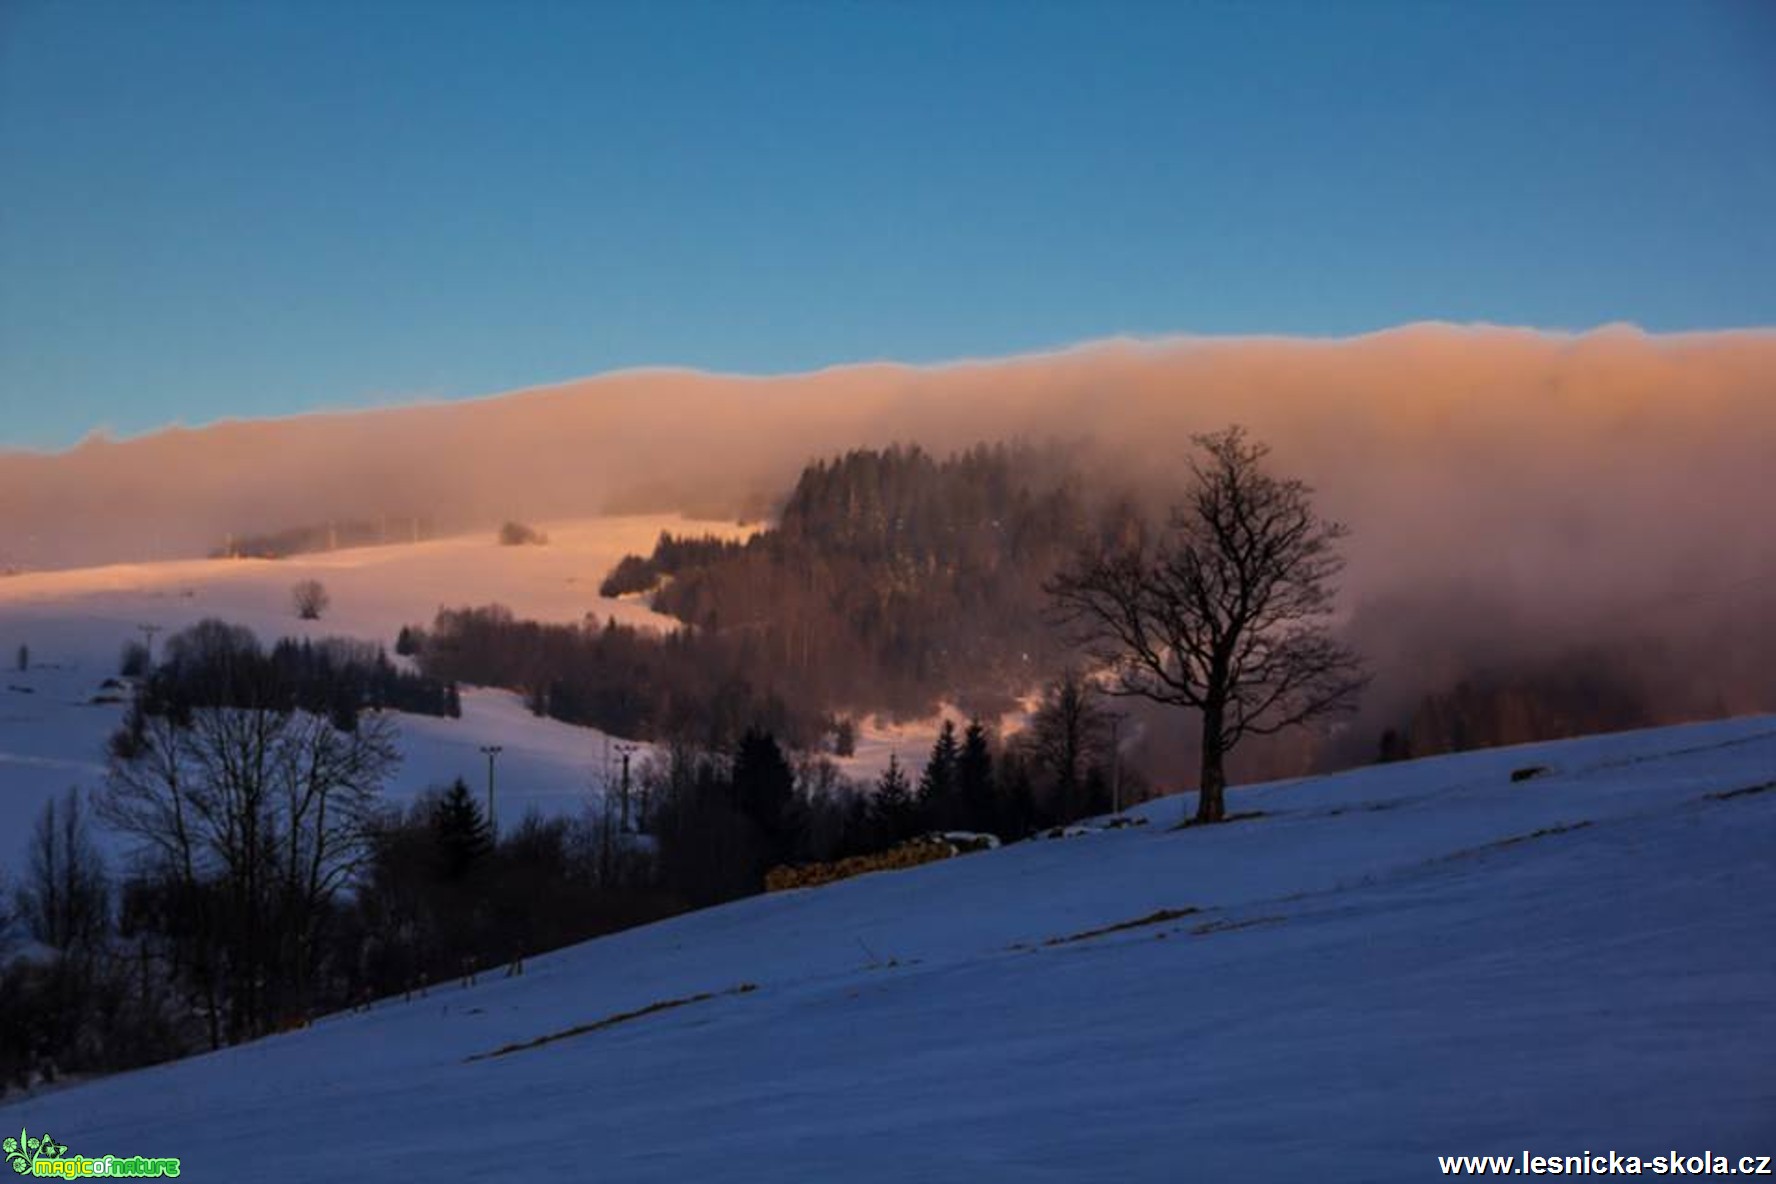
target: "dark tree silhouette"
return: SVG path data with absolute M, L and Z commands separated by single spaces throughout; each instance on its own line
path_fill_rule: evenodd
M 995 773 L 997 793 L 995 802 L 996 834 L 1011 840 L 1024 839 L 1036 829 L 1040 816 L 1028 760 L 1015 745 L 1007 748 Z
M 292 588 L 292 603 L 299 617 L 306 620 L 318 620 L 330 604 L 330 597 L 321 583 L 316 580 L 310 579 L 297 582 Z
M 1076 667 L 1069 667 L 1045 687 L 1042 699 L 1033 715 L 1024 743 L 1050 788 L 1055 815 L 1066 822 L 1091 814 L 1086 787 L 1093 769 L 1108 755 L 1108 717 L 1099 705 L 1100 694 Z
M 491 829 L 483 812 L 462 778 L 458 777 L 434 805 L 431 817 L 432 837 L 437 850 L 440 876 L 447 882 L 455 882 L 463 879 L 492 852 L 494 846 Z
M 945 718 L 920 781 L 918 797 L 920 809 L 927 824 L 938 829 L 948 829 L 959 825 L 959 783 L 958 772 L 959 746 L 953 721 Z
M 977 718 L 968 724 L 956 763 L 957 787 L 963 825 L 969 829 L 995 831 L 999 829 L 995 798 L 992 751 L 984 725 Z
M 337 900 L 351 884 L 369 853 L 378 794 L 399 761 L 392 721 L 382 714 L 368 714 L 349 732 L 337 730 L 328 718 L 300 711 L 215 707 L 174 712 L 136 711 L 112 745 L 107 792 L 100 801 L 101 817 L 137 844 L 141 863 L 155 867 L 183 908 L 201 904 L 185 919 L 209 951 L 193 970 L 207 1016 L 212 1046 L 231 1040 L 263 1034 L 291 1011 L 308 1006 L 322 930 Z
M 842 758 L 849 758 L 856 754 L 857 726 L 855 720 L 849 716 L 840 716 L 834 722 L 832 730 L 833 738 L 833 755 Z
M 1048 585 L 1058 613 L 1112 676 L 1111 692 L 1199 710 L 1201 717 L 1201 776 L 1197 821 L 1214 823 L 1225 816 L 1226 755 L 1247 735 L 1267 735 L 1352 706 L 1366 680 L 1355 653 L 1336 639 L 1326 624 L 1335 599 L 1333 581 L 1344 565 L 1336 547 L 1347 531 L 1315 514 L 1307 485 L 1268 474 L 1263 463 L 1269 450 L 1236 427 L 1194 438 L 1202 458 L 1190 461 L 1194 486 L 1161 531 L 1127 531 L 1119 540 L 1090 547 Z
M 88 818 L 77 790 L 69 790 L 61 800 L 49 799 L 38 818 L 29 847 L 28 873 L 18 892 L 18 912 L 32 936 L 44 945 L 65 952 L 80 948 L 97 948 L 108 928 L 110 889 L 104 861 L 92 838 Z
M 524 523 L 513 521 L 507 521 L 502 526 L 498 534 L 498 541 L 503 546 L 546 545 L 549 539 L 546 534 Z
M 886 847 L 911 836 L 918 827 L 918 809 L 909 780 L 896 755 L 891 754 L 889 763 L 877 783 L 870 807 L 876 832 L 876 846 Z
M 452 688 L 450 683 L 397 669 L 382 650 L 370 644 L 341 638 L 281 639 L 267 652 L 249 629 L 208 618 L 171 636 L 166 644 L 164 661 L 147 674 L 131 715 L 143 710 L 182 713 L 198 707 L 238 707 L 256 709 L 294 709 L 330 717 L 341 731 L 355 728 L 358 711 L 387 709 L 438 716 L 452 713 Z
M 775 738 L 767 732 L 753 727 L 743 736 L 733 764 L 732 787 L 735 807 L 755 823 L 765 841 L 767 858 L 774 863 L 788 858 L 790 839 L 790 811 L 795 792 L 794 773 Z

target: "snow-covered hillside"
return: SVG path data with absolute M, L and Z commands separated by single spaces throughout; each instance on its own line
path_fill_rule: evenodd
M 147 624 L 170 632 L 210 616 L 249 626 L 267 643 L 283 636 L 347 636 L 391 645 L 402 624 L 428 624 L 439 607 L 502 602 L 519 614 L 552 621 L 580 621 L 586 614 L 669 628 L 676 624 L 633 600 L 598 597 L 600 579 L 627 552 L 649 550 L 659 532 L 740 534 L 734 525 L 648 515 L 547 524 L 549 546 L 501 547 L 492 532 L 410 544 L 350 549 L 278 560 L 194 560 L 24 574 L 0 579 L 0 651 L 6 666 L 0 688 L 0 866 L 13 866 L 41 802 L 71 786 L 96 787 L 102 778 L 103 744 L 123 713 L 101 684 L 116 671 L 121 650 Z M 507 691 L 466 691 L 461 720 L 399 717 L 403 765 L 387 790 L 397 800 L 461 774 L 479 788 L 486 775 L 480 745 L 499 744 L 501 814 L 515 818 L 531 807 L 554 813 L 580 808 L 606 770 L 607 740 L 598 732 L 531 717 Z M 321 621 L 299 621 L 291 608 L 291 586 L 308 578 L 322 581 L 333 601 Z M 30 648 L 31 669 L 13 668 L 19 645 Z
M 347 636 L 391 645 L 402 624 L 428 624 L 439 608 L 502 602 L 520 616 L 561 623 L 614 616 L 623 623 L 677 627 L 634 598 L 608 599 L 596 594 L 600 581 L 625 553 L 649 551 L 660 532 L 740 536 L 747 528 L 666 516 L 631 516 L 545 524 L 548 546 L 500 547 L 491 532 L 431 541 L 303 555 L 281 560 L 190 560 L 23 574 L 0 579 L 0 867 L 16 867 L 32 822 L 45 800 L 73 786 L 95 788 L 102 781 L 103 746 L 125 709 L 101 684 L 117 672 L 121 648 L 149 624 L 165 634 L 211 616 L 251 627 L 266 643 L 285 636 Z M 516 818 L 531 807 L 552 814 L 580 809 L 613 768 L 608 738 L 596 731 L 532 717 L 508 691 L 465 690 L 461 720 L 399 717 L 403 763 L 387 791 L 396 801 L 460 775 L 479 789 L 487 773 L 481 745 L 502 745 L 497 774 L 501 817 Z M 904 761 L 921 759 L 935 732 L 935 721 L 899 727 L 869 721 L 861 732 L 857 758 L 843 763 L 853 776 L 872 777 L 896 750 Z M 320 580 L 332 603 L 320 621 L 299 621 L 291 606 L 291 585 L 306 579 Z M 13 668 L 20 645 L 30 648 L 30 670 Z
M 543 1170 L 568 1178 L 632 1181 L 937 1181 L 1416 1180 L 1436 1177 L 1437 1154 L 1772 1153 L 1776 1136 L 1776 718 L 1764 717 L 1469 754 L 1234 791 L 1231 809 L 1256 816 L 1215 828 L 1172 829 L 1194 803 L 1175 797 L 1143 806 L 1147 826 L 1023 844 L 920 868 L 739 902 L 534 959 L 524 976 L 453 985 L 231 1050 L 0 1107 L 0 1128 L 48 1132 L 78 1153 L 180 1156 L 188 1178 L 435 1180 Z

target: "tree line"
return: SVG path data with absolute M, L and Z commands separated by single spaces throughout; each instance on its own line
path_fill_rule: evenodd
M 676 536 L 667 531 L 662 531 L 652 552 L 645 556 L 633 554 L 625 555 L 600 584 L 600 596 L 611 597 L 651 592 L 664 580 L 686 570 L 733 559 L 744 551 L 746 545 L 742 540 L 725 539 L 714 535 Z
M 1393 761 L 1487 747 L 1528 743 L 1649 726 L 1672 720 L 1669 712 L 1655 709 L 1656 697 L 1639 671 L 1620 654 L 1600 649 L 1561 652 L 1539 660 L 1477 667 L 1448 687 L 1425 694 L 1397 724 L 1383 729 L 1375 756 L 1380 761 Z M 1701 714 L 1726 715 L 1724 708 L 1702 706 Z
M 995 717 L 1060 665 L 1068 647 L 1044 624 L 1045 584 L 1087 528 L 1086 504 L 1064 455 L 1052 450 L 982 445 L 940 461 L 916 448 L 859 450 L 805 469 L 775 526 L 742 542 L 662 536 L 651 555 L 625 557 L 604 581 L 606 594 L 649 591 L 655 608 L 685 626 L 665 634 L 589 619 L 574 627 L 519 620 L 501 606 L 441 610 L 429 629 L 407 628 L 405 645 L 433 677 L 517 689 L 537 713 L 635 738 L 729 748 L 754 723 L 797 747 L 838 746 L 858 715 L 927 716 L 941 699 Z
M 916 781 L 895 758 L 876 784 L 854 784 L 825 756 L 797 755 L 764 728 L 750 727 L 730 749 L 669 745 L 635 771 L 635 829 L 624 826 L 619 785 L 606 785 L 577 817 L 529 817 L 496 836 L 477 797 L 460 778 L 397 807 L 380 795 L 398 760 L 392 714 L 360 705 L 351 721 L 284 702 L 245 707 L 220 696 L 178 707 L 144 698 L 110 743 L 104 788 L 51 800 L 40 817 L 11 903 L 33 947 L 0 965 L 0 1085 L 10 1087 L 135 1066 L 301 1026 L 321 1013 L 407 999 L 484 975 L 521 973 L 525 959 L 572 942 L 760 891 L 771 868 L 877 851 L 929 830 L 990 830 L 1013 838 L 1105 809 L 1114 768 L 1105 715 L 1088 684 L 1071 674 L 1051 687 L 1022 734 L 1002 743 L 983 723 L 945 724 Z M 113 870 L 101 855 L 94 827 L 105 826 L 128 842 L 129 861 Z M 191 637 L 167 651 L 184 656 Z
M 765 726 L 798 748 L 814 747 L 835 724 L 813 697 L 786 680 L 773 680 L 756 637 L 679 631 L 665 634 L 620 624 L 613 619 L 572 624 L 552 624 L 517 618 L 502 605 L 440 610 L 430 629 L 406 628 L 397 648 L 411 652 L 426 676 L 444 683 L 466 682 L 516 690 L 533 713 L 635 739 L 683 742 L 716 749 L 729 748 L 750 725 Z
M 145 715 L 188 716 L 193 709 L 224 707 L 303 712 L 330 717 L 343 731 L 353 728 L 361 710 L 387 710 L 435 716 L 460 717 L 460 692 L 453 682 L 398 668 L 379 645 L 342 638 L 319 640 L 282 638 L 267 651 L 250 629 L 208 618 L 168 638 L 162 660 L 149 671 L 147 649 L 134 642 L 125 649 L 121 670 L 142 680 L 126 732 L 134 732 Z
M 240 558 L 277 559 L 303 554 L 349 548 L 415 542 L 436 536 L 436 525 L 429 515 L 379 515 L 375 521 L 363 519 L 338 519 L 323 523 L 306 524 L 253 534 L 230 535 L 219 545 L 210 549 L 209 558 Z
M 1113 786 L 1124 805 L 1142 800 L 1152 792 L 1144 777 L 1121 766 L 1114 743 L 1113 715 L 1087 680 L 1071 670 L 1049 684 L 1023 730 L 1004 738 L 978 718 L 961 727 L 946 718 L 922 765 L 905 765 L 896 753 L 876 779 L 860 782 L 845 776 L 833 760 L 820 754 L 794 754 L 766 729 L 750 728 L 726 754 L 681 743 L 668 746 L 642 766 L 638 781 L 655 841 L 661 885 L 687 906 L 700 907 L 761 891 L 771 867 L 827 862 L 886 850 L 911 838 L 935 832 L 985 832 L 1010 842 L 1111 810 Z

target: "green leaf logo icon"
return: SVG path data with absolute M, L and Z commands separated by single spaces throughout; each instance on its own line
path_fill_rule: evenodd
M 47 1135 L 31 1138 L 26 1130 L 22 1128 L 17 1139 L 7 1138 L 2 1145 L 9 1164 L 15 1172 L 22 1175 L 31 1173 L 36 1161 L 63 1156 L 67 1150 L 67 1146 L 56 1143 L 54 1139 Z

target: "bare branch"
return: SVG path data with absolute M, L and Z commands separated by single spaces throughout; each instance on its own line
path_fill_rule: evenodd
M 1203 818 L 1219 817 L 1223 758 L 1244 736 L 1269 734 L 1352 708 L 1366 681 L 1356 654 L 1333 636 L 1328 623 L 1343 562 L 1337 548 L 1347 529 L 1315 514 L 1308 485 L 1265 472 L 1268 449 L 1237 427 L 1193 438 L 1200 454 L 1189 462 L 1194 485 L 1157 538 L 1107 543 L 1082 554 L 1048 586 L 1057 617 L 1111 678 L 1109 691 L 1203 712 Z

